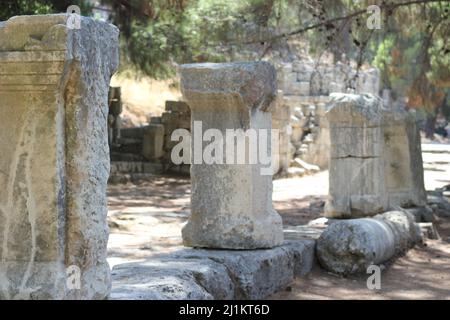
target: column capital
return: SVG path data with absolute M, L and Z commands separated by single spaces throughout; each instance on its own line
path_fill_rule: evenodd
M 260 62 L 216 63 L 185 64 L 180 66 L 181 82 L 181 88 L 183 95 L 188 101 L 194 99 L 199 95 L 220 94 L 238 95 L 248 108 L 255 108 L 266 111 L 276 96 L 277 89 L 276 84 L 276 70 L 269 62 Z

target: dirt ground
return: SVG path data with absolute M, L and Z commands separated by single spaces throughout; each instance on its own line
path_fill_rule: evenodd
M 396 260 L 381 272 L 381 290 L 367 290 L 367 275 L 361 275 L 344 278 L 328 272 L 317 266 L 305 278 L 297 278 L 287 290 L 275 294 L 268 299 L 429 299 L 450 300 L 450 244 L 448 238 L 450 234 L 450 224 L 448 220 L 438 227 L 442 240 L 426 240 L 425 244 L 415 247 L 404 256 Z
M 137 184 L 109 185 L 108 195 L 109 203 L 109 223 L 111 231 L 108 254 L 111 267 L 120 263 L 143 260 L 149 256 L 173 251 L 182 248 L 181 229 L 189 215 L 190 182 L 188 178 L 169 176 L 155 176 Z M 450 299 L 450 218 L 442 218 L 436 217 L 435 224 L 441 237 L 441 240 L 427 240 L 423 245 L 417 246 L 402 257 L 385 266 L 382 273 L 380 290 L 368 290 L 366 284 L 368 274 L 345 278 L 329 273 L 317 266 L 310 274 L 303 278 L 297 279 L 285 290 L 268 298 L 273 299 Z M 282 216 L 284 225 L 301 225 L 322 216 L 328 188 L 328 172 L 324 171 L 314 175 L 295 178 L 275 180 L 273 198 L 275 208 Z M 430 190 L 450 184 L 450 145 L 427 145 L 423 149 L 426 189 Z

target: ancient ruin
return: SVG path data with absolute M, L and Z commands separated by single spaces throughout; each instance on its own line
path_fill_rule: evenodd
M 120 134 L 121 124 L 121 120 L 120 115 L 122 111 L 121 91 L 121 87 L 109 87 L 108 100 L 108 140 L 110 149 L 118 144 L 121 137 Z
M 144 0 L 151 21 L 136 20 L 131 11 L 125 20 L 112 20 L 117 6 L 101 2 L 93 18 L 79 16 L 80 7 L 71 6 L 65 14 L 14 16 L 0 25 L 0 300 L 137 300 L 162 299 L 195 300 L 355 298 L 448 298 L 450 244 L 450 139 L 434 139 L 434 128 L 450 99 L 432 82 L 438 57 L 429 49 L 431 71 L 410 83 L 408 96 L 394 91 L 401 85 L 389 78 L 389 67 L 400 67 L 388 59 L 404 58 L 392 43 L 385 43 L 373 53 L 374 42 L 360 43 L 350 30 L 345 40 L 359 48 L 361 56 L 349 58 L 326 38 L 327 52 L 316 54 L 302 38 L 288 43 L 287 38 L 301 31 L 277 33 L 290 25 L 281 16 L 282 6 L 269 14 L 280 13 L 276 31 L 272 21 L 245 21 L 243 29 L 235 29 L 242 23 L 238 8 L 228 8 L 236 20 L 225 19 L 231 31 L 241 30 L 242 46 L 219 39 L 218 48 L 201 54 L 195 43 L 188 40 L 199 30 L 188 24 L 216 18 L 204 2 L 201 10 L 190 3 L 176 14 L 185 21 L 175 33 L 178 44 L 151 23 L 168 22 L 163 14 L 174 12 Z M 32 9 L 0 5 L 0 15 L 12 16 L 18 12 L 60 12 L 51 0 L 45 6 Z M 119 50 L 134 69 L 148 73 L 143 81 L 131 67 L 134 78 L 120 79 Z M 153 105 L 132 112 L 130 97 L 134 95 Z M 312 11 L 311 22 L 317 20 L 328 30 L 337 28 Z M 434 120 L 424 112 L 430 102 L 440 106 Z M 414 86 L 429 81 L 430 101 Z M 124 41 L 119 41 L 119 29 L 106 21 L 113 21 L 123 28 Z M 363 60 L 364 48 L 379 59 Z M 350 16 L 341 27 L 355 27 Z M 252 15 L 262 8 L 249 2 Z M 127 13 L 128 7 L 121 3 L 119 13 Z M 372 270 L 379 284 L 371 286 Z M 170 50 L 183 51 L 182 59 Z M 383 292 L 379 287 L 382 270 Z M 137 41 L 130 33 L 142 35 Z M 326 11 L 321 3 L 317 12 Z
M 192 195 L 191 199 L 192 213 L 188 223 L 183 230 L 183 238 L 185 245 L 196 247 L 244 249 L 270 248 L 281 244 L 283 239 L 281 218 L 273 208 L 271 199 L 272 189 L 272 176 L 261 174 L 262 164 L 249 164 L 248 160 L 242 164 L 227 164 L 225 159 L 222 164 L 211 164 L 191 162 Z M 181 70 L 181 86 L 183 95 L 191 108 L 191 122 L 200 121 L 203 130 L 212 129 L 218 130 L 224 134 L 231 129 L 271 129 L 272 123 L 271 114 L 268 110 L 274 99 L 276 92 L 276 75 L 273 66 L 265 62 L 258 63 L 205 64 L 182 65 Z M 191 160 L 201 155 L 194 140 L 191 151 Z M 268 139 L 268 150 L 272 150 Z M 229 155 L 223 154 L 224 159 Z M 237 143 L 235 139 L 230 143 Z
M 271 109 L 272 115 L 272 128 L 279 131 L 278 135 L 279 139 L 278 157 L 278 170 L 275 174 L 283 174 L 287 172 L 292 160 L 292 147 L 290 139 L 292 132 L 292 127 L 290 123 L 291 119 L 291 110 L 290 106 L 284 103 L 284 94 L 282 90 L 278 90 L 275 101 Z
M 191 119 L 189 106 L 184 101 L 165 101 L 165 112 L 160 116 L 150 117 L 149 124 L 143 127 L 129 128 L 122 128 L 120 131 L 120 137 L 112 148 L 111 155 L 111 181 L 115 181 L 125 174 L 131 175 L 138 179 L 140 175 L 170 173 L 189 175 L 190 171 L 190 163 L 175 165 L 171 158 L 172 149 L 178 142 L 171 139 L 172 133 L 177 129 L 185 129 L 190 131 L 191 127 L 190 123 Z
M 23 16 L 12 18 L 0 26 L 0 136 L 4 153 L 0 160 L 0 184 L 6 188 L 0 193 L 0 299 L 102 299 L 108 295 L 110 287 L 110 270 L 105 257 L 108 238 L 106 195 L 106 186 L 109 173 L 109 160 L 107 125 L 109 79 L 118 67 L 118 29 L 111 25 L 88 18 L 81 18 L 81 29 L 72 29 L 67 26 L 68 15 Z
M 370 265 L 378 265 L 387 261 L 397 255 L 402 254 L 410 248 L 421 241 L 421 235 L 419 227 L 415 223 L 415 219 L 413 215 L 407 212 L 397 211 L 391 211 L 377 215 L 372 218 L 350 219 L 337 221 L 331 224 L 322 234 L 317 242 L 317 256 L 320 263 L 323 267 L 332 272 L 340 274 L 364 273 Z
M 325 214 L 329 217 L 345 218 L 369 216 L 398 207 L 422 206 L 426 204 L 423 176 L 422 159 L 419 141 L 419 133 L 415 123 L 410 114 L 403 110 L 385 109 L 382 100 L 372 95 L 332 94 L 331 106 L 327 116 L 330 126 L 331 145 L 330 150 L 330 198 L 325 209 Z
M 291 161 L 298 158 L 310 164 L 318 165 L 322 169 L 328 168 L 330 143 L 328 122 L 325 116 L 330 99 L 329 94 L 336 92 L 347 92 L 349 89 L 356 93 L 369 93 L 377 95 L 379 91 L 379 70 L 372 68 L 365 70 L 356 70 L 355 66 L 338 62 L 334 65 L 319 60 L 315 61 L 309 57 L 304 58 L 281 64 L 279 70 L 278 83 L 284 94 L 283 102 L 291 111 L 292 116 L 290 122 L 292 128 L 290 137 L 291 147 Z
M 276 101 L 271 108 L 272 116 L 272 127 L 279 130 L 278 168 L 277 177 L 301 175 L 328 168 L 329 160 L 330 137 L 328 122 L 325 116 L 330 100 L 329 92 L 346 92 L 346 84 L 353 84 L 355 93 L 369 93 L 377 95 L 379 88 L 379 75 L 376 69 L 361 70 L 357 72 L 354 67 L 340 63 L 335 66 L 310 59 L 294 60 L 290 63 L 280 63 L 277 69 L 277 85 L 279 89 L 276 95 Z M 144 128 L 131 128 L 123 129 L 124 138 L 119 140 L 119 145 L 113 151 L 112 175 L 118 173 L 135 175 L 142 173 L 153 173 L 172 172 L 189 174 L 189 164 L 175 165 L 170 158 L 172 148 L 177 142 L 171 140 L 171 135 L 174 130 L 181 129 L 191 130 L 189 105 L 184 101 L 166 101 L 165 110 L 161 116 L 152 116 L 149 121 L 148 127 L 162 124 L 164 128 L 164 136 L 163 155 L 157 159 L 146 157 L 142 146 L 160 145 L 159 135 L 151 135 L 143 142 Z

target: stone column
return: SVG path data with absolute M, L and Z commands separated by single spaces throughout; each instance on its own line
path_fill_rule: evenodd
M 226 164 L 226 149 L 220 157 L 223 164 L 208 164 L 196 161 L 196 154 L 201 153 L 201 147 L 195 143 L 197 135 L 202 135 L 208 129 L 216 129 L 236 151 L 236 140 L 227 140 L 226 135 L 227 129 L 262 129 L 271 131 L 271 115 L 269 108 L 276 94 L 276 79 L 274 67 L 265 62 L 253 62 L 255 63 L 193 64 L 181 66 L 181 87 L 183 95 L 191 108 L 191 125 L 193 138 L 191 157 L 191 178 L 192 184 L 191 207 L 191 217 L 181 232 L 185 246 L 215 248 L 242 249 L 269 248 L 282 244 L 283 238 L 281 218 L 272 206 L 272 176 L 261 174 L 262 164 L 250 164 L 249 160 L 242 164 Z M 270 138 L 266 145 L 270 149 Z M 247 145 L 247 155 L 251 148 Z M 209 144 L 203 142 L 203 147 Z M 201 122 L 201 128 L 197 125 Z
M 0 25 L 0 142 L 2 154 L 0 158 L 0 284 L 0 299 L 100 299 L 106 297 L 110 289 L 110 270 L 106 260 L 106 248 L 108 238 L 106 188 L 109 171 L 109 154 L 107 128 L 109 79 L 118 66 L 118 29 L 109 24 L 82 17 L 79 30 L 67 27 L 68 15 L 61 15 L 25 16 L 14 17 Z
M 384 147 L 382 139 L 383 108 L 382 101 L 371 95 L 337 94 L 332 94 L 331 107 L 326 114 L 330 128 L 330 153 L 329 176 L 329 198 L 325 208 L 325 215 L 329 217 L 345 218 L 369 216 L 388 210 L 388 199 L 384 171 Z
M 390 211 L 375 216 L 371 218 L 351 219 L 347 219 L 335 222 L 326 228 L 317 241 L 316 250 L 316 254 L 319 262 L 325 269 L 335 273 L 342 274 L 365 273 L 370 265 L 383 263 L 395 256 L 403 253 L 421 241 L 421 237 L 420 230 L 414 221 L 414 216 L 408 212 L 396 211 Z
M 329 200 L 325 208 L 325 214 L 330 217 L 346 218 L 368 216 L 399 207 L 426 206 L 426 196 L 423 179 L 423 168 L 419 132 L 413 115 L 405 111 L 391 108 L 385 108 L 381 99 L 372 95 L 332 94 L 331 108 L 327 113 L 327 117 L 330 124 L 330 136 L 331 140 L 329 182 L 330 180 Z

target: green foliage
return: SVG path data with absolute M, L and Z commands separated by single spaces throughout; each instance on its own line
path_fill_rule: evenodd
M 391 89 L 399 95 L 409 96 L 409 107 L 423 108 L 431 115 L 441 105 L 450 85 L 450 68 L 448 38 L 450 28 L 448 16 L 449 4 L 435 2 L 421 5 L 401 8 L 397 9 L 384 24 L 385 28 L 382 39 L 372 42 L 379 44 L 372 63 L 381 70 L 383 83 L 383 87 Z
M 9 19 L 10 17 L 18 15 L 27 15 L 42 14 L 59 13 L 66 12 L 67 8 L 71 5 L 77 5 L 80 7 L 82 14 L 87 15 L 91 13 L 92 6 L 87 1 L 83 0 L 1 0 L 0 7 L 0 21 Z
M 3 0 L 0 7 L 0 20 L 6 20 L 12 16 L 20 15 L 44 14 L 53 12 L 51 4 L 48 3 L 48 1 L 42 1 L 34 0 L 36 1 L 18 0 Z
M 130 67 L 154 78 L 164 78 L 173 76 L 175 69 L 175 63 L 200 62 L 204 61 L 217 62 L 230 60 L 230 52 L 227 47 L 227 42 L 236 40 L 244 31 L 243 26 L 246 22 L 257 21 L 263 24 L 267 24 L 269 18 L 260 20 L 260 12 L 266 10 L 267 0 L 236 0 L 228 1 L 218 0 L 176 1 L 151 1 L 151 8 L 149 15 L 145 17 L 133 17 L 133 8 L 141 8 L 144 1 L 133 1 L 133 6 L 127 9 L 115 7 L 115 1 L 106 0 L 102 2 L 112 5 L 114 9 L 113 20 L 124 32 L 125 39 L 123 49 L 125 58 L 122 67 L 126 69 Z M 267 12 L 272 13 L 271 6 Z M 132 19 L 128 18 L 131 13 Z
M 435 40 L 433 44 L 429 49 L 430 55 L 431 70 L 427 73 L 427 77 L 435 84 L 440 87 L 450 87 L 450 48 L 446 47 L 448 39 L 440 38 Z

